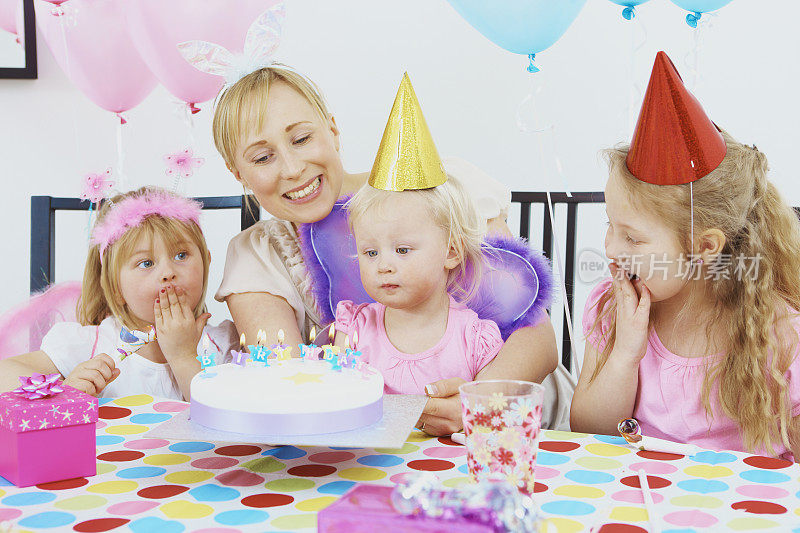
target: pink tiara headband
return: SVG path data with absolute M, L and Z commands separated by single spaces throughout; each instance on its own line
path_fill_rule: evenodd
M 113 205 L 107 215 L 96 224 L 92 236 L 91 243 L 100 245 L 101 258 L 108 247 L 119 239 L 130 229 L 138 226 L 149 216 L 159 216 L 165 218 L 172 218 L 187 222 L 193 222 L 199 225 L 199 218 L 202 206 L 199 202 L 182 197 L 160 192 L 151 192 L 140 196 L 128 197 Z

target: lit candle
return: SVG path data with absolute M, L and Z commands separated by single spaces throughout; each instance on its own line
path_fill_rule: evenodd
M 291 353 L 292 347 L 284 344 L 284 339 L 285 337 L 283 329 L 279 329 L 277 336 L 277 344 L 272 345 L 270 348 L 279 360 L 285 360 L 291 358 Z
M 323 351 L 313 343 L 316 336 L 316 330 L 313 325 L 310 333 L 309 344 L 299 344 L 301 355 L 304 361 L 314 361 L 319 359 L 319 353 Z
M 353 336 L 353 347 L 354 348 L 350 349 L 349 344 L 349 339 L 346 338 L 346 360 L 345 364 L 347 368 L 355 368 L 357 362 L 361 356 L 363 352 L 357 351 L 356 347 L 358 342 L 358 336 L 357 331 L 354 331 Z
M 338 356 L 341 350 L 341 348 L 333 344 L 335 337 L 335 327 L 332 323 L 329 330 L 329 344 L 323 345 L 322 348 L 324 352 L 324 360 L 330 361 L 334 356 Z
M 233 363 L 242 367 L 245 367 L 250 355 L 245 349 L 246 342 L 245 341 L 245 335 L 243 332 L 240 337 L 240 349 L 238 350 L 232 349 L 230 353 L 231 353 Z
M 207 368 L 216 365 L 216 357 L 219 353 L 212 349 L 209 352 L 209 339 L 206 334 L 203 338 L 203 345 L 202 354 L 199 354 L 196 358 L 200 362 L 202 371 L 205 372 Z
M 257 335 L 257 344 L 248 346 L 251 355 L 251 359 L 255 362 L 263 362 L 265 366 L 269 366 L 267 359 L 270 352 L 264 345 L 266 338 L 266 334 L 263 330 L 259 329 Z

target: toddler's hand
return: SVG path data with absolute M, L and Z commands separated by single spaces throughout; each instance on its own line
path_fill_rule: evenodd
M 639 278 L 631 282 L 621 269 L 616 265 L 612 263 L 610 267 L 613 280 L 612 286 L 616 303 L 616 338 L 613 351 L 625 357 L 632 363 L 638 364 L 644 356 L 647 346 L 651 295 L 649 290 Z
M 154 304 L 155 325 L 157 336 L 157 341 L 167 361 L 175 357 L 188 357 L 195 358 L 197 354 L 197 345 L 201 337 L 204 326 L 211 315 L 206 313 L 195 319 L 193 312 L 186 300 L 185 292 L 179 287 L 169 286 L 160 293 Z
M 113 359 L 105 353 L 102 353 L 89 360 L 83 362 L 76 366 L 74 370 L 65 379 L 64 384 L 82 391 L 93 396 L 99 396 L 107 385 L 116 379 L 121 371 L 117 368 Z

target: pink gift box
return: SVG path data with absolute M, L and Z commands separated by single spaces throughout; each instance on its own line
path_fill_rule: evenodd
M 96 424 L 98 417 L 98 399 L 63 384 L 64 392 L 45 398 L 29 400 L 13 392 L 0 393 L 0 475 L 17 486 L 21 487 L 79 477 L 96 475 Z
M 455 531 L 462 533 L 494 533 L 494 529 L 488 525 L 475 523 L 465 519 L 449 520 L 436 519 L 428 517 L 403 515 L 396 511 L 391 502 L 392 487 L 364 484 L 358 484 L 352 488 L 339 499 L 318 513 L 318 533 L 372 533 L 379 531 L 398 533 L 451 533 Z

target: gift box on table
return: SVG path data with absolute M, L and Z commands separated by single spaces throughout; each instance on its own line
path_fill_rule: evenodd
M 15 391 L 0 394 L 0 475 L 20 487 L 96 474 L 96 424 L 98 417 L 98 399 L 73 388 L 61 385 L 50 376 L 35 375 L 31 378 L 20 378 L 24 385 Z
M 496 529 L 486 524 L 476 523 L 465 518 L 443 519 L 424 516 L 406 515 L 399 513 L 393 505 L 391 498 L 393 487 L 364 484 L 358 484 L 352 488 L 339 499 L 318 513 L 318 533 L 372 533 L 377 530 L 395 533 L 452 533 L 455 529 L 462 533 L 496 533 Z

